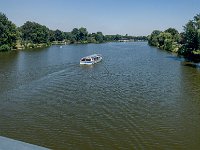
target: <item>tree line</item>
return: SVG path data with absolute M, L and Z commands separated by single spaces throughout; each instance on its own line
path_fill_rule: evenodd
M 47 27 L 38 23 L 29 21 L 25 22 L 21 27 L 18 27 L 7 18 L 6 15 L 0 12 L 0 51 L 6 51 L 14 49 L 19 49 L 30 48 L 48 46 L 52 44 L 64 44 L 62 43 L 68 44 L 79 43 L 83 44 L 90 43 L 100 43 L 112 41 L 117 41 L 125 39 L 128 40 L 147 40 L 147 36 L 130 36 L 126 34 L 127 35 L 105 35 L 104 36 L 102 32 L 93 33 L 89 33 L 86 28 L 80 27 L 82 28 L 75 28 L 70 32 L 64 32 L 60 30 L 51 30 Z
M 161 49 L 177 53 L 179 55 L 183 56 L 188 59 L 194 61 L 200 62 L 200 14 L 196 14 L 198 15 L 194 16 L 193 20 L 189 20 L 187 24 L 184 27 L 184 29 L 182 33 L 179 33 L 176 29 L 172 28 L 170 28 L 164 31 L 154 30 L 148 38 L 148 41 L 149 45 L 157 47 Z

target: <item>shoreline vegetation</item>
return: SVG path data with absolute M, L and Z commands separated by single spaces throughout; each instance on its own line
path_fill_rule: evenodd
M 51 30 L 47 27 L 38 23 L 34 22 L 27 21 L 25 24 L 20 27 L 18 27 L 7 18 L 6 15 L 0 12 L 0 52 L 5 51 L 28 49 L 47 47 L 52 45 L 81 44 L 95 43 L 114 42 L 112 41 L 118 42 L 139 41 L 147 41 L 147 37 L 145 36 L 129 36 L 128 34 L 124 35 L 105 35 L 104 36 L 102 32 L 92 33 L 88 33 L 87 29 L 82 27 L 78 29 L 79 28 L 75 28 L 70 32 L 64 32 L 57 29 L 58 30 Z
M 128 34 L 124 35 L 118 35 L 120 34 L 112 35 L 105 35 L 101 32 L 93 33 L 89 33 L 86 28 L 82 27 L 78 29 L 79 28 L 75 28 L 70 32 L 64 32 L 60 30 L 51 30 L 47 27 L 38 23 L 34 22 L 27 21 L 20 27 L 18 27 L 7 18 L 6 15 L 0 12 L 0 52 L 6 51 L 17 50 L 30 49 L 48 47 L 52 45 L 80 44 L 96 43 L 115 42 L 141 41 L 147 41 L 150 46 L 156 47 L 160 49 L 175 53 L 179 56 L 183 56 L 186 59 L 193 62 L 200 62 L 200 13 L 194 16 L 193 20 L 189 20 L 184 27 L 184 32 L 180 33 L 174 28 L 169 28 L 164 31 L 155 30 L 148 36 L 129 36 Z
M 198 15 L 194 16 L 193 20 L 189 20 L 189 22 L 183 27 L 184 29 L 185 30 L 181 33 L 179 33 L 176 29 L 172 28 L 170 28 L 164 31 L 154 30 L 148 37 L 148 44 L 151 46 L 157 47 L 157 48 L 171 52 L 175 53 L 179 56 L 183 56 L 186 60 L 198 63 L 200 62 L 200 14 L 196 14 Z

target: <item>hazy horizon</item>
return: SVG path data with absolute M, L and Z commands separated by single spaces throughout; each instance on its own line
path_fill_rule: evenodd
M 57 1 L 49 0 L 45 0 L 41 1 L 37 0 L 31 0 L 27 1 L 25 0 L 21 0 L 17 2 L 13 2 L 10 0 L 0 0 L 1 3 L 0 8 L 0 12 L 4 13 L 9 19 L 19 27 L 27 21 L 33 21 L 46 26 L 51 29 L 54 30 L 58 29 L 66 32 L 70 32 L 73 28 L 77 28 L 84 27 L 91 33 L 101 31 L 104 35 L 108 34 L 112 35 L 117 34 L 125 35 L 126 34 L 135 36 L 144 35 L 149 35 L 154 30 L 164 30 L 170 27 L 176 28 L 180 33 L 183 29 L 183 26 L 197 14 L 199 13 L 200 1 L 196 0 L 175 0 L 177 1 L 169 0 L 153 0 L 150 2 L 147 0 L 136 1 L 132 0 L 100 0 L 75 0 L 77 1 L 69 0 L 61 0 Z

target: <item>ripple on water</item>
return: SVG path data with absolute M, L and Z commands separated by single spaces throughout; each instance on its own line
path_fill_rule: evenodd
M 75 63 L 62 62 L 62 64 L 52 67 L 42 67 L 41 65 L 42 70 L 28 70 L 28 73 L 24 70 L 18 74 L 26 77 L 26 82 L 20 82 L 20 86 L 15 86 L 0 95 L 1 102 L 0 109 L 1 122 L 0 126 L 2 130 L 3 134 L 24 139 L 24 141 L 41 145 L 55 149 L 65 149 L 69 147 L 72 149 L 139 149 L 183 149 L 186 147 L 197 146 L 200 144 L 194 140 L 190 140 L 192 144 L 187 141 L 192 138 L 191 132 L 195 138 L 200 137 L 199 133 L 199 128 L 195 122 L 199 122 L 199 106 L 197 102 L 199 88 L 197 87 L 198 80 L 193 80 L 194 88 L 187 79 L 194 78 L 198 79 L 197 73 L 193 76 L 188 75 L 186 68 L 180 68 L 179 62 L 165 59 L 165 54 L 150 48 L 145 45 L 130 43 L 125 46 L 118 43 L 114 44 L 112 43 L 107 45 L 100 45 L 101 51 L 104 55 L 104 61 L 92 67 L 81 67 Z M 76 59 L 82 51 L 77 50 L 78 46 L 74 48 L 77 55 L 70 51 Z M 60 49 L 64 53 L 66 48 Z M 37 74 L 35 77 L 31 78 L 33 74 Z M 183 71 L 185 76 L 180 75 Z M 121 58 L 116 56 L 126 56 Z M 71 50 L 69 45 L 68 50 Z

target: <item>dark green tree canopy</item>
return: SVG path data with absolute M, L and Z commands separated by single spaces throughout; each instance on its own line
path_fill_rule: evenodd
M 19 32 L 18 32 L 16 27 L 15 24 L 14 24 L 10 21 L 8 19 L 5 14 L 1 13 L 0 14 L 0 51 L 10 50 L 14 48 L 15 48 L 17 39 L 19 38 Z
M 170 51 L 176 52 L 181 55 L 182 55 L 191 60 L 194 61 L 200 62 L 200 14 L 196 14 L 198 15 L 194 16 L 193 20 L 189 20 L 184 27 L 184 32 L 180 33 L 175 29 L 173 28 L 169 28 L 163 32 L 157 31 L 159 30 L 154 30 L 150 36 L 148 36 L 148 41 L 149 45 L 155 46 L 162 49 Z
M 17 48 L 21 49 L 26 48 L 32 48 L 44 46 L 48 46 L 52 43 L 56 44 L 71 43 L 99 43 L 111 41 L 130 40 L 147 40 L 147 37 L 143 36 L 133 37 L 135 36 L 129 36 L 128 34 L 122 35 L 117 34 L 115 35 L 105 35 L 101 32 L 92 33 L 88 33 L 87 29 L 83 27 L 79 28 L 75 28 L 70 32 L 64 32 L 60 30 L 51 30 L 47 27 L 38 23 L 29 21 L 25 22 L 22 26 L 17 28 L 3 13 L 0 13 L 0 51 L 5 50 L 10 50 L 16 47 Z
M 79 39 L 82 41 L 86 40 L 88 35 L 88 32 L 86 28 L 81 27 L 79 30 Z
M 154 30 L 148 38 L 150 39 L 148 41 L 149 45 L 154 46 L 159 46 L 158 37 L 161 32 L 162 31 L 156 30 Z
M 185 55 L 193 55 L 193 53 L 195 53 L 200 50 L 200 14 L 196 14 L 198 15 L 194 16 L 194 19 L 189 21 L 184 27 L 183 37 L 184 45 L 181 51 L 179 51 Z
M 22 37 L 22 40 L 34 43 L 34 44 L 45 43 L 49 42 L 50 36 L 50 31 L 47 27 L 34 22 L 27 21 L 24 25 L 20 27 L 20 30 L 22 34 L 21 39 Z
M 175 36 L 175 35 L 180 33 L 174 28 L 168 28 L 168 29 L 164 31 L 168 33 L 169 33 L 173 36 Z
M 172 28 L 170 28 L 168 29 L 163 32 L 162 32 L 158 30 L 154 30 L 150 36 L 148 37 L 148 41 L 149 45 L 159 47 L 157 48 L 163 49 L 169 51 L 170 51 L 176 52 L 178 49 L 179 45 L 178 40 L 179 42 L 179 34 L 177 30 Z
M 61 31 L 57 29 L 54 33 L 55 39 L 57 41 L 63 41 L 64 39 L 64 33 Z

